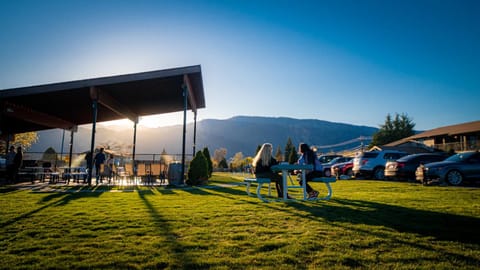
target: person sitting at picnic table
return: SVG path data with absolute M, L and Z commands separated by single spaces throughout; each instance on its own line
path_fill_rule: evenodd
M 313 199 L 318 197 L 319 192 L 313 189 L 308 183 L 310 181 L 314 178 L 322 176 L 322 166 L 315 154 L 313 150 L 305 143 L 300 143 L 299 150 L 301 155 L 298 160 L 298 164 L 305 165 L 309 164 L 313 165 L 313 170 L 306 171 L 306 187 L 308 195 L 308 199 Z M 300 180 L 300 185 L 303 185 L 302 180 Z
M 272 157 L 272 153 L 273 149 L 272 144 L 268 143 L 264 143 L 253 159 L 252 164 L 254 171 L 255 176 L 258 178 L 268 178 L 275 183 L 276 188 L 277 192 L 279 198 L 283 198 L 283 181 L 282 176 L 278 173 L 272 171 L 271 166 L 278 164 L 277 160 Z M 288 198 L 291 199 L 291 197 L 287 195 Z

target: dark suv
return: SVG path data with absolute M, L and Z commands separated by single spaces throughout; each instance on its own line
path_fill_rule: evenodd
M 355 177 L 363 176 L 366 177 L 373 177 L 374 179 L 383 180 L 384 178 L 384 173 L 386 162 L 392 160 L 396 160 L 402 157 L 407 155 L 407 153 L 399 151 L 393 150 L 386 150 L 382 151 L 377 151 L 363 152 L 353 159 L 353 168 L 352 170 Z

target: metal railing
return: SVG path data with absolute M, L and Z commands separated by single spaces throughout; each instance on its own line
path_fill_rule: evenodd
M 59 167 L 67 167 L 70 163 L 70 156 L 68 153 L 48 154 L 41 152 L 25 152 L 23 155 L 23 166 L 31 167 L 36 166 L 41 166 L 45 163 L 50 163 L 52 167 L 58 168 Z M 167 165 L 171 163 L 180 163 L 182 159 L 182 154 L 135 154 L 135 163 L 146 163 L 150 164 L 157 163 Z M 85 158 L 86 153 L 72 153 L 71 162 L 71 167 L 87 167 L 87 162 Z M 132 155 L 125 156 L 114 156 L 114 161 L 115 165 L 122 166 L 125 164 L 132 163 Z M 186 155 L 186 165 L 193 159 L 192 155 Z
M 434 148 L 447 152 L 452 151 L 459 152 L 463 151 L 480 150 L 480 141 L 476 142 L 471 141 L 465 143 L 461 142 L 438 144 L 433 145 Z

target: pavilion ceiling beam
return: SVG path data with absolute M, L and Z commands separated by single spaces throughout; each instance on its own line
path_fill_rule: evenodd
M 59 128 L 69 130 L 73 128 L 75 124 L 60 118 L 43 112 L 37 111 L 29 107 L 9 102 L 4 102 L 4 113 L 6 116 L 18 119 L 32 123 L 44 126 L 51 128 Z
M 195 114 L 197 111 L 197 107 L 196 100 L 192 86 L 188 75 L 186 74 L 184 74 L 184 78 L 183 76 L 185 86 L 187 87 L 188 95 L 188 99 L 192 110 Z
M 117 114 L 129 119 L 135 123 L 138 123 L 138 115 L 129 108 L 111 96 L 106 92 L 96 87 L 90 87 L 90 96 L 92 100 L 97 100 L 98 103 L 106 107 Z

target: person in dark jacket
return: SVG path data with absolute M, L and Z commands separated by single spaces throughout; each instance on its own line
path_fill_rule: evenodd
M 278 164 L 277 160 L 272 157 L 272 153 L 273 149 L 272 145 L 269 143 L 264 143 L 254 158 L 252 162 L 254 169 L 254 173 L 257 178 L 268 178 L 275 183 L 276 188 L 277 192 L 279 198 L 283 198 L 283 181 L 282 177 L 279 173 L 271 171 L 271 166 Z
M 15 149 L 14 145 L 10 146 L 9 151 L 6 156 L 6 172 L 7 182 L 13 182 L 15 178 L 14 170 L 15 172 L 14 165 L 14 159 L 16 155 Z
M 22 167 L 23 159 L 22 147 L 20 146 L 18 147 L 17 148 L 17 152 L 15 155 L 13 162 L 13 173 L 15 181 L 15 182 L 19 182 L 19 177 L 18 173 L 21 167 Z
M 96 184 L 98 185 L 100 178 L 101 168 L 101 164 L 105 163 L 106 157 L 104 152 L 104 148 L 100 148 L 100 151 L 95 155 L 94 160 L 96 172 Z
M 306 176 L 306 187 L 309 199 L 313 199 L 318 198 L 319 192 L 313 189 L 308 183 L 310 181 L 314 178 L 322 176 L 322 172 L 323 168 L 318 159 L 313 151 L 308 145 L 304 143 L 300 143 L 299 148 L 301 155 L 298 161 L 298 164 L 305 164 L 303 165 L 309 164 L 313 165 L 313 170 L 307 171 Z M 302 185 L 302 181 L 300 181 L 300 185 Z

